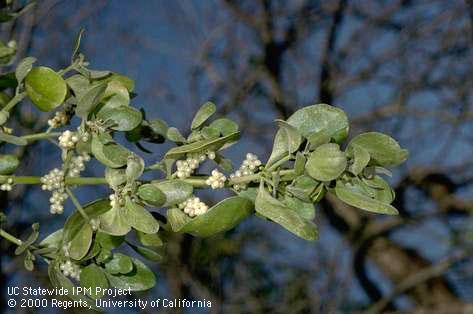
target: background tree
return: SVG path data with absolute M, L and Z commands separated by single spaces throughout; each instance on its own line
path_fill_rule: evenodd
M 401 310 L 406 308 L 441 312 L 471 302 L 471 261 L 464 253 L 470 248 L 472 193 L 471 132 L 472 40 L 473 36 L 472 3 L 467 1 L 397 1 L 386 3 L 375 1 L 263 1 L 151 2 L 139 6 L 105 1 L 75 2 L 44 1 L 33 11 L 3 29 L 5 36 L 17 38 L 20 55 L 32 54 L 57 65 L 65 65 L 69 50 L 50 45 L 52 41 L 71 48 L 74 34 L 81 25 L 86 27 L 85 51 L 97 67 L 109 67 L 138 78 L 138 94 L 143 106 L 179 125 L 190 119 L 191 111 L 209 98 L 220 105 L 221 112 L 238 118 L 243 129 L 255 137 L 240 151 L 232 151 L 233 156 L 240 158 L 248 149 L 267 156 L 273 134 L 267 132 L 274 118 L 287 116 L 301 106 L 321 102 L 337 105 L 347 111 L 355 125 L 355 132 L 370 129 L 386 132 L 401 140 L 411 153 L 408 165 L 392 179 L 396 186 L 396 207 L 402 211 L 402 216 L 387 219 L 364 215 L 333 200 L 324 203 L 317 217 L 324 235 L 315 245 L 302 243 L 283 231 L 251 221 L 234 232 L 223 236 L 218 245 L 186 236 L 178 237 L 168 246 L 169 258 L 158 267 L 166 276 L 161 291 L 177 297 L 212 298 L 217 306 L 214 310 L 252 313 L 296 309 L 300 312 L 348 312 L 361 308 Z M 10 206 L 26 202 L 43 219 L 48 213 L 29 200 L 19 197 L 25 191 L 18 191 L 18 197 L 9 200 Z M 34 112 L 16 112 L 19 127 L 34 128 Z M 15 263 L 2 257 L 2 277 L 16 267 Z M 17 212 L 18 222 L 29 223 L 29 217 Z M 46 164 L 35 156 L 30 167 Z M 175 108 L 182 108 L 182 116 L 174 116 Z M 131 13 L 124 21 L 123 12 Z

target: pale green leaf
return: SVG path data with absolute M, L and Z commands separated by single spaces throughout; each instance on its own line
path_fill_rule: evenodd
M 286 206 L 285 204 L 274 198 L 268 193 L 261 184 L 255 203 L 256 212 L 265 217 L 282 226 L 289 231 L 302 238 L 308 240 L 316 240 L 318 236 L 318 233 L 316 225 L 303 217 L 297 212 Z
M 143 207 L 135 203 L 127 196 L 124 208 L 122 213 L 123 217 L 127 224 L 128 224 L 135 229 L 145 233 L 156 233 L 159 229 L 159 225 L 158 221 L 154 218 L 152 214 Z
M 311 154 L 306 164 L 306 169 L 308 174 L 315 179 L 321 181 L 330 181 L 335 179 L 341 175 L 345 171 L 347 164 L 347 159 L 345 153 L 341 151 L 339 145 L 334 143 L 327 143 L 329 144 L 324 144 L 316 148 Z
M 147 290 L 155 286 L 156 280 L 154 273 L 144 264 L 140 261 L 136 259 L 132 259 L 134 266 L 133 271 L 127 274 L 116 275 L 106 274 L 111 286 L 120 289 L 129 289 L 132 291 L 142 291 Z
M 406 149 L 402 149 L 398 143 L 394 139 L 387 135 L 375 132 L 369 132 L 358 135 L 351 140 L 347 148 L 348 151 L 352 150 L 357 145 L 368 151 L 371 157 L 371 162 L 376 165 L 383 166 L 395 166 L 400 164 L 406 160 L 408 156 L 408 152 Z
M 347 184 L 344 184 L 338 181 L 335 190 L 336 196 L 342 201 L 349 205 L 371 212 L 383 214 L 393 215 L 397 215 L 398 211 L 392 206 L 375 199 L 371 198 L 367 195 L 363 194 L 356 188 Z
M 216 109 L 216 105 L 210 102 L 208 102 L 201 106 L 201 107 L 196 114 L 191 124 L 191 129 L 194 130 L 200 127 L 209 117 L 215 113 Z
M 67 85 L 61 76 L 53 70 L 47 67 L 35 67 L 29 71 L 25 79 L 25 86 L 27 94 L 33 103 L 42 111 L 49 111 L 59 106 L 64 102 L 67 92 Z
M 100 299 L 104 294 L 97 294 L 97 288 L 101 288 L 101 292 L 109 287 L 108 281 L 104 273 L 101 268 L 94 264 L 90 264 L 82 269 L 80 275 L 80 283 L 82 287 L 89 289 L 90 293 L 89 294 L 91 298 L 96 299 Z

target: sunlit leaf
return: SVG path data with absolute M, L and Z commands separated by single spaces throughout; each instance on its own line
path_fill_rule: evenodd
M 67 92 L 67 85 L 61 76 L 52 69 L 45 67 L 37 67 L 30 70 L 25 79 L 25 87 L 28 95 L 32 102 L 42 111 L 49 111 L 61 105 L 65 99 Z

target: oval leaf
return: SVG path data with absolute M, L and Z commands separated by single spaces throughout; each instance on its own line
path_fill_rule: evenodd
M 109 287 L 108 281 L 104 273 L 101 268 L 94 264 L 90 264 L 82 269 L 80 275 L 80 283 L 83 288 L 89 289 L 90 293 L 89 294 L 91 298 L 96 299 L 103 297 L 103 294 L 97 294 L 97 288 L 101 288 L 103 291 Z
M 17 169 L 19 165 L 19 161 L 17 157 L 14 155 L 0 155 L 0 175 L 7 175 L 11 174 Z
M 61 105 L 65 99 L 67 92 L 67 85 L 60 75 L 48 67 L 37 67 L 30 70 L 25 79 L 25 86 L 27 94 L 33 103 L 42 111 L 49 111 Z
M 303 217 L 297 212 L 286 206 L 285 204 L 274 198 L 266 191 L 261 184 L 255 203 L 256 212 L 265 217 L 282 226 L 289 231 L 298 236 L 304 239 L 312 241 L 318 239 L 318 233 L 316 225 Z
M 392 206 L 375 199 L 373 199 L 368 196 L 363 194 L 355 188 L 347 185 L 340 182 L 337 182 L 335 189 L 336 196 L 342 201 L 349 205 L 371 212 L 383 214 L 393 215 L 397 215 L 398 211 Z
M 126 200 L 125 206 L 122 212 L 122 215 L 127 224 L 128 224 L 135 229 L 145 233 L 151 234 L 156 233 L 159 229 L 159 225 L 158 221 L 154 218 L 152 214 L 143 207 L 135 203 L 128 197 Z
M 180 203 L 184 201 L 192 195 L 193 190 L 193 186 L 190 184 L 180 180 L 168 180 L 160 182 L 151 183 L 162 192 L 165 196 L 165 203 L 160 206 L 164 207 L 169 207 Z
M 120 236 L 125 235 L 130 232 L 131 228 L 130 226 L 122 216 L 121 213 L 122 209 L 117 208 L 113 208 L 100 216 L 100 230 L 106 233 L 111 235 Z
M 304 137 L 309 138 L 309 136 L 317 132 L 323 131 L 325 135 L 339 143 L 347 137 L 349 129 L 349 124 L 348 119 L 344 111 L 338 108 L 325 104 L 318 104 L 316 105 L 308 106 L 298 110 L 286 120 L 288 123 L 296 128 Z
M 371 161 L 375 164 L 381 166 L 395 166 L 400 164 L 406 160 L 408 156 L 408 152 L 406 149 L 402 149 L 398 143 L 394 139 L 387 135 L 375 132 L 369 132 L 358 135 L 351 140 L 347 148 L 348 152 L 355 149 L 353 148 L 357 145 L 368 151 L 371 157 Z
M 218 203 L 209 209 L 207 213 L 198 216 L 190 220 L 186 223 L 176 229 L 175 226 L 179 225 L 179 223 L 175 223 L 172 216 L 168 218 L 171 225 L 174 231 L 186 232 L 201 237 L 208 237 L 218 233 L 226 231 L 233 228 L 253 212 L 253 204 L 249 199 L 241 197 L 235 196 L 226 199 Z
M 139 187 L 137 191 L 137 194 L 140 198 L 144 202 L 153 206 L 159 207 L 166 203 L 166 195 L 154 184 L 144 184 Z
M 129 289 L 132 291 L 142 291 L 147 290 L 151 288 L 155 285 L 156 281 L 154 273 L 144 264 L 140 261 L 136 259 L 132 259 L 134 266 L 133 271 L 127 274 L 116 275 L 112 275 L 107 273 L 107 277 L 109 281 L 111 286 L 120 289 Z
M 346 156 L 344 152 L 340 151 L 339 145 L 334 143 L 327 143 L 329 144 L 324 144 L 316 148 L 309 157 L 309 158 L 306 164 L 306 169 L 309 175 L 315 179 L 321 181 L 330 181 L 335 179 L 341 175 L 346 168 L 347 164 L 347 160 Z
M 141 123 L 142 119 L 142 112 L 132 107 L 126 106 L 122 106 L 115 108 L 106 108 L 100 111 L 96 116 L 104 121 L 112 121 L 113 123 L 111 129 L 119 131 L 129 131 L 134 129 Z
M 368 151 L 362 147 L 357 145 L 353 145 L 353 162 L 349 167 L 350 172 L 351 172 L 356 175 L 360 174 L 363 170 L 368 164 L 370 160 L 370 155 Z
M 193 130 L 199 128 L 209 117 L 215 113 L 216 109 L 216 105 L 210 102 L 208 102 L 201 106 L 201 107 L 196 114 L 191 124 L 191 129 Z
M 133 271 L 133 263 L 131 258 L 130 257 L 120 253 L 114 253 L 112 259 L 108 261 L 105 265 L 105 270 L 106 268 L 107 272 L 113 275 L 118 274 L 127 274 Z

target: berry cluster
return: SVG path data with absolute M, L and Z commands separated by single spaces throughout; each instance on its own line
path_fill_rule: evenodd
M 190 197 L 185 201 L 180 204 L 179 203 L 179 208 L 183 210 L 188 216 L 193 217 L 207 213 L 208 207 L 205 203 L 201 202 L 199 198 L 197 197 Z
M 255 170 L 261 165 L 261 162 L 256 155 L 251 153 L 247 153 L 246 155 L 246 159 L 242 162 L 242 164 L 239 169 L 229 176 L 232 178 L 246 176 L 254 174 Z M 236 184 L 233 186 L 235 190 L 239 190 L 246 189 L 246 184 Z
M 68 175 L 71 177 L 78 177 L 81 171 L 85 170 L 85 162 L 86 162 L 90 161 L 90 157 L 87 153 L 83 153 L 83 154 L 78 156 L 72 157 L 69 166 Z
M 5 191 L 11 191 L 13 186 L 13 180 L 12 178 L 8 178 L 7 182 L 0 185 L 0 190 Z
M 56 112 L 54 117 L 53 118 L 48 120 L 48 125 L 53 128 L 58 128 L 68 123 L 69 119 L 69 118 L 65 112 L 61 111 L 57 112 Z
M 81 270 L 79 265 L 73 264 L 70 260 L 66 260 L 65 262 L 60 264 L 60 269 L 62 272 L 66 277 L 70 277 L 77 280 L 80 280 L 80 274 Z
M 223 188 L 227 179 L 224 174 L 220 172 L 216 169 L 215 169 L 211 172 L 211 176 L 206 180 L 206 184 L 210 186 L 213 189 Z
M 215 158 L 215 152 L 209 151 L 205 154 L 189 154 L 185 160 L 178 160 L 176 163 L 177 170 L 176 174 L 178 178 L 183 179 L 188 177 L 199 167 L 200 163 L 204 162 L 207 157 L 212 160 Z
M 62 214 L 64 210 L 64 206 L 63 205 L 65 201 L 68 197 L 64 190 L 65 185 L 64 182 L 64 171 L 57 169 L 59 168 L 55 168 L 47 174 L 41 178 L 42 188 L 44 190 L 53 191 L 51 198 L 49 199 L 50 203 L 50 214 Z
M 58 139 L 59 141 L 59 146 L 64 149 L 73 149 L 79 140 L 79 136 L 74 132 L 69 131 L 71 130 L 66 130 L 60 135 Z
M 44 190 L 52 191 L 55 190 L 59 190 L 64 189 L 64 171 L 61 170 L 57 168 L 55 168 L 52 170 L 47 174 L 41 178 L 42 187 L 40 187 Z
M 50 206 L 50 213 L 53 214 L 62 214 L 64 211 L 64 202 L 67 200 L 68 196 L 63 190 L 56 190 L 58 191 L 53 191 L 52 195 L 49 200 L 51 205 Z

